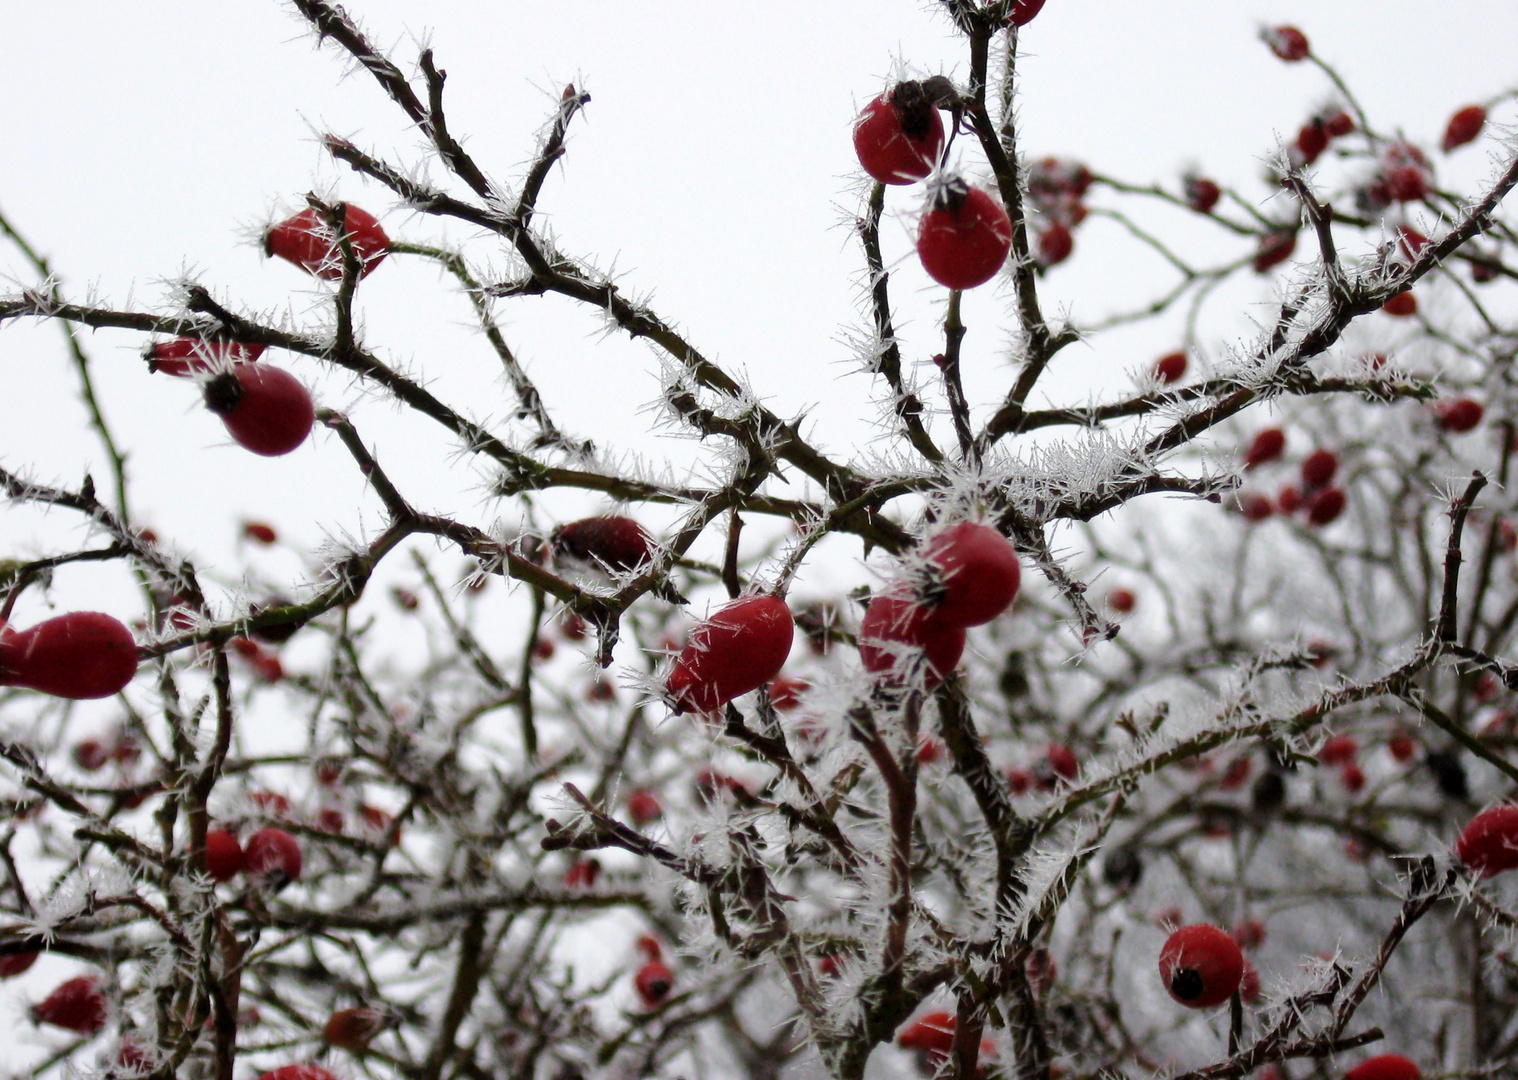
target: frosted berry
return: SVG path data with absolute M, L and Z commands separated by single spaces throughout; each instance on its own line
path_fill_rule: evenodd
M 1345 1074 L 1345 1080 L 1421 1080 L 1421 1071 L 1418 1065 L 1404 1056 L 1396 1054 L 1385 1054 L 1368 1059 Z
M 1032 21 L 1040 12 L 1046 0 L 1017 0 L 1009 16 L 1008 21 L 1010 25 L 1020 27 Z
M 94 1035 L 105 1026 L 109 1012 L 107 1000 L 99 988 L 97 976 L 81 976 L 66 981 L 53 990 L 49 996 L 31 1009 L 31 1018 L 38 1024 L 47 1024 L 85 1035 Z
M 1037 242 L 1037 261 L 1040 266 L 1046 268 L 1059 264 L 1066 260 L 1073 252 L 1073 236 L 1070 228 L 1063 224 L 1053 224 L 1039 234 Z
M 936 1011 L 924 1014 L 921 1018 L 901 1031 L 897 1037 L 897 1045 L 903 1048 L 946 1055 L 952 1050 L 956 1021 L 955 1017 L 947 1012 Z
M 1439 426 L 1446 431 L 1456 433 L 1467 433 L 1480 425 L 1484 414 L 1482 403 L 1470 398 L 1458 398 L 1435 403 L 1434 410 Z
M 303 861 L 301 848 L 295 838 L 283 830 L 272 826 L 261 829 L 250 838 L 244 850 L 246 873 L 276 891 L 300 878 Z
M 1274 507 L 1269 498 L 1257 493 L 1246 493 L 1238 496 L 1237 503 L 1238 510 L 1246 520 L 1253 522 L 1266 520 L 1274 515 Z
M 1343 765 L 1340 770 L 1340 779 L 1346 790 L 1352 793 L 1356 793 L 1362 790 L 1366 782 L 1365 774 L 1358 764 L 1351 762 Z
M 282 258 L 325 280 L 341 280 L 344 271 L 342 251 L 333 230 L 322 215 L 310 207 L 271 227 L 264 235 L 265 255 Z M 348 205 L 344 217 L 344 227 L 360 265 L 359 276 L 364 277 L 383 261 L 390 249 L 390 241 L 377 220 L 363 209 Z
M 180 338 L 171 341 L 151 343 L 143 352 L 150 371 L 181 377 L 219 372 L 235 364 L 254 362 L 264 353 L 266 347 L 261 344 L 206 340 L 197 338 Z
M 1045 790 L 1051 790 L 1061 782 L 1069 782 L 1075 780 L 1079 773 L 1079 762 L 1073 751 L 1063 744 L 1056 743 L 1048 746 L 1043 759 L 1035 765 L 1034 775 L 1039 787 Z
M 619 516 L 602 516 L 571 522 L 556 529 L 551 539 L 553 549 L 557 555 L 566 555 L 613 570 L 628 571 L 651 559 L 654 547 L 654 541 L 637 521 Z
M 1392 756 L 1398 763 L 1405 764 L 1413 760 L 1416 755 L 1418 746 L 1417 742 L 1411 735 L 1404 733 L 1399 733 L 1392 736 L 1388 741 L 1388 749 Z
M 1301 474 L 1304 485 L 1310 490 L 1324 487 L 1331 482 L 1338 470 L 1339 462 L 1337 455 L 1331 450 L 1320 448 L 1307 456 L 1303 461 L 1301 467 Z
M 1493 807 L 1483 811 L 1470 821 L 1459 837 L 1456 846 L 1456 854 L 1462 862 L 1484 878 L 1518 867 L 1518 805 L 1509 804 Z
M 1356 122 L 1350 114 L 1342 109 L 1335 109 L 1320 117 L 1323 129 L 1330 139 L 1336 139 L 1352 133 L 1356 130 Z
M 1107 597 L 1108 606 L 1114 611 L 1123 614 L 1131 613 L 1136 607 L 1136 596 L 1131 590 L 1124 588 L 1119 588 L 1111 591 Z
M 1460 109 L 1450 118 L 1441 142 L 1442 149 L 1446 154 L 1455 148 L 1473 141 L 1480 135 L 1487 118 L 1487 111 L 1482 105 L 1472 105 Z
M 768 689 L 773 707 L 778 711 L 789 712 L 800 706 L 803 696 L 810 687 L 805 680 L 783 676 L 771 682 Z
M 278 456 L 291 452 L 304 442 L 314 422 L 314 406 L 309 392 L 293 375 L 272 365 L 241 365 L 217 376 L 206 384 L 204 394 L 206 406 L 220 417 L 235 442 L 260 456 Z
M 1196 924 L 1179 928 L 1168 939 L 1159 956 L 1158 967 L 1166 989 L 1176 1001 L 1190 1008 L 1209 1008 L 1225 1002 L 1239 987 L 1243 976 L 1244 958 L 1236 942 L 1223 930 L 1209 924 Z
M 137 647 L 130 631 L 122 623 L 105 613 L 69 612 L 20 631 L 0 624 L 0 686 L 24 687 L 57 697 L 72 699 L 97 699 L 117 694 L 132 680 L 138 667 Z
M 636 973 L 634 981 L 635 988 L 645 1007 L 652 1009 L 663 1003 L 673 988 L 674 982 L 672 972 L 660 959 L 650 959 Z
M 749 596 L 728 603 L 692 631 L 665 684 L 667 695 L 676 712 L 688 711 L 712 712 L 732 699 L 752 691 L 777 676 L 787 658 L 795 635 L 791 614 L 784 601 L 772 596 Z
M 72 755 L 76 765 L 82 770 L 88 772 L 94 772 L 104 767 L 113 758 L 110 750 L 98 740 L 88 739 L 75 744 Z
M 1261 430 L 1257 433 L 1245 455 L 1245 468 L 1254 468 L 1278 459 L 1284 451 L 1286 440 L 1285 432 L 1277 426 Z
M 1318 527 L 1326 526 L 1338 518 L 1346 507 L 1347 499 L 1344 491 L 1336 487 L 1329 487 L 1318 492 L 1308 501 L 1307 516 L 1309 524 Z
M 1418 307 L 1416 297 L 1411 291 L 1407 290 L 1392 296 L 1383 304 L 1382 309 L 1386 314 L 1396 317 L 1409 317 L 1416 314 Z
M 242 847 L 233 833 L 223 830 L 212 830 L 207 832 L 205 843 L 205 854 L 207 873 L 217 882 L 229 881 L 244 869 L 245 857 Z
M 1157 360 L 1153 367 L 1154 377 L 1162 383 L 1168 385 L 1180 381 L 1184 376 L 1188 365 L 1187 358 L 1184 352 L 1175 352 L 1166 355 Z
M 853 142 L 861 165 L 872 178 L 883 184 L 905 185 L 928 176 L 935 166 L 945 140 L 945 131 L 936 106 L 921 82 L 909 80 L 900 83 L 868 104 L 854 123 Z
M 1183 192 L 1186 203 L 1193 210 L 1199 213 L 1210 213 L 1221 198 L 1221 190 L 1218 184 L 1210 179 L 1189 173 L 1183 179 Z
M 957 177 L 950 177 L 937 186 L 930 209 L 921 217 L 916 247 L 924 269 L 939 284 L 952 289 L 970 289 L 989 281 L 1002 266 L 1010 249 L 1012 231 L 1009 217 L 999 202 L 984 190 L 969 185 Z
M 914 684 L 919 678 L 926 689 L 934 687 L 957 666 L 965 644 L 965 629 L 937 618 L 926 608 L 902 597 L 878 596 L 872 600 L 861 622 L 858 639 L 860 658 L 866 670 L 878 674 L 889 674 L 893 681 Z
M 925 579 L 918 583 L 917 594 L 924 605 L 931 608 L 936 621 L 959 627 L 977 626 L 990 622 L 1010 606 L 1020 586 L 1020 564 L 1015 550 L 1002 534 L 990 526 L 973 522 L 961 522 L 934 534 L 923 545 L 921 553 L 926 565 Z
M 1298 62 L 1306 58 L 1311 52 L 1308 40 L 1303 32 L 1294 26 L 1283 25 L 1278 27 L 1263 28 L 1259 34 L 1275 56 L 1286 62 Z
M 1281 231 L 1268 234 L 1261 238 L 1252 262 L 1253 269 L 1258 273 L 1263 273 L 1289 259 L 1295 250 L 1297 239 L 1295 231 Z
M 323 1026 L 322 1037 L 326 1044 L 356 1053 L 363 1053 L 371 1040 L 394 1024 L 395 1016 L 391 1012 L 364 1007 L 354 1007 L 336 1011 L 331 1014 Z

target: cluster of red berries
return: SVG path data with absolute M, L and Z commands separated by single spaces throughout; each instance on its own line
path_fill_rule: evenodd
M 1332 140 L 1352 133 L 1357 128 L 1354 119 L 1341 107 L 1333 106 L 1314 115 L 1301 128 L 1290 150 L 1292 164 L 1299 167 L 1313 164 L 1326 149 Z
M 1432 166 L 1423 150 L 1410 143 L 1401 141 L 1391 143 L 1382 150 L 1375 174 L 1357 193 L 1357 204 L 1366 212 L 1378 212 L 1396 203 L 1417 202 L 1427 197 L 1433 189 L 1434 178 Z
M 84 739 L 75 744 L 72 750 L 72 756 L 76 765 L 85 772 L 95 772 L 114 762 L 121 766 L 130 766 L 141 758 L 141 746 L 134 734 L 119 727 L 102 737 Z
M 1052 791 L 1063 783 L 1073 782 L 1079 774 L 1079 761 L 1073 751 L 1065 744 L 1053 743 L 1046 748 L 1042 757 L 1030 768 L 1013 767 L 1006 771 L 1005 776 L 1012 794 L 1020 796 L 1035 788 L 1041 791 Z
M 223 829 L 209 830 L 206 836 L 205 853 L 207 872 L 216 882 L 227 882 L 241 873 L 274 892 L 299 879 L 303 865 L 302 850 L 297 840 L 289 833 L 277 827 L 267 826 L 255 832 L 243 846 L 234 832 Z
M 969 289 L 989 281 L 1003 265 L 1011 244 L 1011 222 L 1004 208 L 991 194 L 955 176 L 939 176 L 930 186 L 929 207 L 920 219 L 917 248 L 924 270 L 938 283 L 952 289 Z M 930 176 L 938 165 L 947 140 L 939 106 L 953 106 L 958 96 L 946 79 L 940 77 L 926 81 L 904 80 L 868 103 L 854 124 L 853 141 L 860 164 L 871 177 L 881 184 L 906 185 Z
M 1343 488 L 1331 484 L 1339 468 L 1339 457 L 1331 450 L 1319 448 L 1302 460 L 1300 469 L 1301 488 L 1288 483 L 1281 488 L 1274 503 L 1266 496 L 1256 493 L 1240 494 L 1236 505 L 1246 519 L 1253 521 L 1266 520 L 1277 511 L 1289 515 L 1302 511 L 1309 525 L 1316 527 L 1326 526 L 1338 518 L 1346 507 L 1347 498 Z M 1254 469 L 1280 458 L 1285 451 L 1286 437 L 1283 429 L 1271 427 L 1258 432 L 1245 454 L 1245 469 Z
M 278 367 L 257 362 L 265 350 L 265 344 L 192 338 L 150 344 L 145 351 L 150 370 L 175 376 L 201 378 L 205 406 L 220 418 L 235 442 L 260 456 L 278 456 L 289 453 L 304 443 L 314 423 L 314 406 L 309 393 L 298 379 Z M 266 254 L 280 257 L 325 280 L 340 280 L 345 269 L 341 243 L 333 229 L 315 209 L 309 208 L 271 227 L 263 237 Z M 346 207 L 345 230 L 350 247 L 358 263 L 360 279 L 373 270 L 388 254 L 391 243 L 376 219 L 358 207 Z
M 858 641 L 861 660 L 866 669 L 897 685 L 915 685 L 929 690 L 956 668 L 965 644 L 966 628 L 990 622 L 1010 606 L 1020 585 L 1020 566 L 1015 550 L 999 532 L 984 523 L 962 522 L 933 533 L 921 546 L 915 570 L 872 599 L 861 622 Z
M 1342 734 L 1329 737 L 1318 751 L 1317 758 L 1322 765 L 1338 768 L 1341 781 L 1346 790 L 1352 793 L 1357 793 L 1362 790 L 1366 782 L 1365 774 L 1359 764 L 1358 758 L 1360 747 L 1358 740 L 1351 735 Z
M 1062 262 L 1073 252 L 1073 231 L 1088 215 L 1083 200 L 1093 181 L 1093 174 L 1083 163 L 1047 156 L 1033 163 L 1028 172 L 1028 199 L 1040 216 L 1036 246 L 1038 265 L 1044 269 Z

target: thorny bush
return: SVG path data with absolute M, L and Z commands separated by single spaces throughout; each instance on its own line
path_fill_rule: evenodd
M 324 141 L 371 211 L 400 208 L 467 226 L 468 245 L 435 248 L 391 236 L 370 212 L 324 197 L 270 229 L 265 243 L 330 291 L 306 325 L 274 324 L 188 280 L 172 310 L 134 310 L 72 301 L 11 223 L 4 229 L 40 282 L 0 300 L 0 325 L 28 319 L 137 332 L 154 380 L 189 379 L 254 454 L 347 454 L 388 516 L 386 529 L 271 596 L 241 593 L 128 514 L 126 454 L 98 409 L 93 422 L 113 464 L 110 493 L 41 483 L 12 461 L 0 473 L 6 498 L 86 520 L 93 539 L 73 551 L 5 552 L 0 714 L 8 822 L 0 840 L 0 977 L 20 977 L 43 950 L 78 962 L 63 987 L 37 986 L 34 1075 L 487 1077 L 873 1075 L 1139 1076 L 1189 1066 L 1188 1078 L 1334 1076 L 1371 1057 L 1453 1076 L 1499 1075 L 1518 1063 L 1518 978 L 1512 813 L 1497 812 L 1452 846 L 1477 811 L 1512 795 L 1518 519 L 1512 500 L 1515 227 L 1502 211 L 1518 162 L 1481 124 L 1512 104 L 1500 96 L 1413 141 L 1365 110 L 1295 27 L 1267 30 L 1264 44 L 1336 96 L 1274 159 L 1267 188 L 1231 191 L 1198 171 L 1145 187 L 1019 145 L 1014 105 L 1019 37 L 1037 33 L 1037 2 L 943 0 L 966 53 L 958 74 L 867 87 L 870 153 L 888 154 L 906 101 L 927 138 L 860 201 L 857 227 L 867 315 L 865 390 L 883 388 L 895 457 L 830 457 L 652 308 L 549 238 L 536 219 L 538 195 L 588 97 L 570 85 L 516 186 L 495 180 L 445 122 L 443 74 L 425 49 L 409 76 L 335 4 L 295 0 L 313 34 L 362 69 L 425 136 L 445 183 L 335 136 Z M 679 483 L 631 471 L 557 423 L 497 325 L 502 310 L 549 293 L 584 306 L 661 357 L 665 417 L 712 448 L 704 469 Z M 510 421 L 486 426 L 399 368 L 362 330 L 363 281 L 401 259 L 431 260 L 469 301 L 516 397 Z M 370 446 L 358 415 L 316 407 L 320 451 L 306 443 L 313 405 L 290 373 L 332 366 L 448 431 L 463 455 L 491 465 L 506 527 L 431 512 L 385 473 L 401 446 Z M 893 330 L 892 277 L 930 288 L 912 260 L 887 274 L 879 230 L 888 200 L 939 215 L 921 253 L 938 278 L 993 281 L 1017 327 L 1013 373 L 999 401 L 967 401 L 960 369 L 992 362 L 947 289 L 938 330 L 906 341 Z M 1088 327 L 1051 322 L 1040 305 L 1040 279 L 1082 252 L 1088 213 L 1118 222 L 1178 273 L 1151 305 Z M 1078 338 L 1183 309 L 1193 330 L 1160 360 L 1135 356 L 1136 392 L 1104 388 L 1094 404 L 1034 405 L 1041 377 Z M 1227 349 L 1196 340 L 1196 314 L 1223 280 L 1257 274 L 1278 300 L 1254 339 Z M 39 599 L 85 564 L 103 562 L 137 581 L 143 607 L 42 624 Z M 431 651 L 413 668 L 380 660 L 384 628 L 349 614 L 383 563 L 395 584 L 388 619 L 426 622 Z M 514 649 L 489 650 L 471 628 L 473 587 L 509 578 L 523 619 Z M 800 598 L 791 582 L 834 537 L 859 545 L 869 572 Z M 1498 170 L 1482 190 L 1441 189 L 1434 144 L 1448 154 L 1498 150 Z M 1198 215 L 1228 257 L 1208 266 L 1158 239 L 1171 214 Z M 605 498 L 605 521 L 552 521 L 539 494 L 566 489 Z M 318 643 L 324 663 L 287 673 L 279 652 L 294 635 Z M 441 549 L 464 551 L 479 567 L 467 591 L 438 569 Z M 862 666 L 855 634 L 872 591 L 882 626 Z M 764 545 L 739 542 L 745 522 L 784 523 Z M 975 553 L 952 548 L 969 524 L 995 542 Z M 90 358 L 72 337 L 69 352 L 92 402 Z M 114 727 L 72 701 L 109 695 Z M 711 536 L 724 559 L 690 557 Z

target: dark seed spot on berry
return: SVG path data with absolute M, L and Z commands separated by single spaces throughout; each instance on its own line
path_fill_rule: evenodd
M 927 137 L 931 129 L 935 106 L 921 83 L 917 81 L 903 81 L 892 90 L 890 100 L 898 115 L 902 130 L 910 139 L 921 140 Z
M 245 396 L 245 392 L 243 386 L 232 372 L 224 372 L 210 380 L 205 386 L 203 392 L 205 404 L 210 411 L 218 415 L 225 415 L 233 411 Z
M 1172 973 L 1171 988 L 1173 995 L 1184 1001 L 1194 1000 L 1202 995 L 1206 987 L 1203 977 L 1198 970 L 1189 968 L 1179 968 Z

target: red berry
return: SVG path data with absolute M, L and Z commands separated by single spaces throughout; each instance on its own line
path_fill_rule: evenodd
M 324 806 L 317 813 L 317 827 L 322 831 L 334 835 L 341 835 L 345 830 L 346 818 L 341 808 L 334 806 Z
M 1518 867 L 1518 805 L 1507 804 L 1489 808 L 1471 820 L 1461 834 L 1456 845 L 1456 854 L 1462 862 L 1484 878 Z
M 1229 791 L 1240 790 L 1245 784 L 1251 775 L 1253 766 L 1251 758 L 1247 754 L 1231 760 L 1217 784 L 1220 790 Z
M 1310 490 L 1319 489 L 1327 486 L 1337 473 L 1339 462 L 1337 455 L 1331 450 L 1320 448 L 1307 456 L 1303 461 L 1301 467 L 1301 474 L 1304 485 Z
M 1264 925 L 1259 919 L 1246 919 L 1235 925 L 1230 935 L 1242 950 L 1252 950 L 1258 948 L 1263 942 L 1265 938 L 1265 930 Z
M 919 741 L 916 754 L 917 761 L 924 766 L 940 761 L 945 753 L 946 747 L 942 740 L 932 735 L 924 735 L 919 737 Z
M 794 710 L 800 705 L 803 696 L 810 687 L 805 680 L 788 677 L 779 677 L 769 684 L 769 691 L 773 707 L 778 711 L 787 712 Z
M 1221 192 L 1219 185 L 1212 180 L 1196 175 L 1188 174 L 1183 179 L 1183 188 L 1185 201 L 1190 208 L 1199 213 L 1209 213 L 1220 200 Z
M 1417 1064 L 1402 1055 L 1387 1054 L 1368 1059 L 1346 1073 L 1346 1080 L 1421 1080 L 1421 1072 Z
M 1159 956 L 1158 967 L 1166 989 L 1176 1001 L 1190 1008 L 1209 1008 L 1225 1002 L 1239 987 L 1243 976 L 1244 959 L 1238 945 L 1225 931 L 1209 924 L 1196 924 L 1179 928 L 1168 939 Z
M 628 814 L 636 825 L 643 827 L 660 818 L 663 812 L 661 802 L 655 793 L 647 789 L 640 789 L 633 790 L 628 796 L 627 801 Z
M 581 617 L 572 612 L 566 612 L 560 620 L 560 632 L 567 641 L 581 641 L 586 635 L 587 631 L 586 624 Z
M 1245 468 L 1253 468 L 1278 459 L 1284 451 L 1286 440 L 1285 432 L 1280 427 L 1270 427 L 1258 432 L 1245 455 Z
M 673 975 L 668 967 L 659 959 L 651 959 L 642 966 L 635 975 L 634 985 L 646 1008 L 654 1008 L 660 1005 L 668 996 L 674 985 Z
M 0 956 L 0 979 L 16 977 L 30 969 L 34 964 L 40 953 L 35 951 L 29 951 Z
M 1013 795 L 1018 796 L 1026 794 L 1034 785 L 1037 781 L 1037 777 L 1032 770 L 1021 768 L 1012 768 L 1007 770 L 1005 774 L 1008 785 Z
M 117 1051 L 116 1060 L 117 1070 L 132 1075 L 146 1077 L 153 1071 L 157 1063 L 155 1056 L 148 1050 L 135 1041 L 130 1035 L 122 1037 Z
M 80 976 L 62 983 L 44 1000 L 31 1009 L 33 1022 L 49 1024 L 85 1035 L 93 1035 L 104 1027 L 108 1018 L 109 1008 L 106 999 L 98 987 L 98 976 Z
M 1382 154 L 1379 173 L 1369 194 L 1372 201 L 1384 204 L 1394 201 L 1401 202 L 1415 201 L 1424 198 L 1432 189 L 1432 170 L 1427 158 L 1419 148 L 1408 143 L 1395 143 L 1388 146 Z
M 88 772 L 97 771 L 110 761 L 112 757 L 110 750 L 97 740 L 90 739 L 82 741 L 75 745 L 72 752 L 75 763 L 81 769 Z
M 1308 524 L 1317 527 L 1326 526 L 1338 518 L 1346 507 L 1347 498 L 1344 491 L 1336 487 L 1324 489 L 1313 496 L 1308 505 Z
M 1293 485 L 1284 485 L 1278 494 L 1277 503 L 1281 512 L 1290 515 L 1300 509 L 1303 504 L 1303 497 L 1300 491 Z
M 290 800 L 282 794 L 276 792 L 262 791 L 254 791 L 249 794 L 249 800 L 265 814 L 277 818 L 287 817 L 290 810 Z
M 271 227 L 264 235 L 265 255 L 280 257 L 325 280 L 340 280 L 343 275 L 343 256 L 334 232 L 323 216 L 310 207 Z M 377 220 L 364 210 L 348 204 L 344 219 L 344 227 L 360 265 L 359 278 L 364 277 L 379 265 L 389 252 L 390 241 Z
M 930 610 L 901 597 L 879 596 L 872 600 L 861 622 L 858 640 L 860 658 L 866 670 L 878 674 L 889 674 L 890 680 L 911 685 L 920 679 L 925 690 L 934 687 L 957 666 L 965 644 L 965 630 L 936 618 Z
M 555 656 L 556 646 L 552 639 L 541 636 L 534 644 L 532 651 L 532 657 L 533 661 L 545 662 Z
M 868 104 L 854 123 L 853 142 L 861 165 L 872 178 L 884 184 L 905 185 L 928 176 L 936 165 L 945 140 L 945 132 L 938 110 L 920 82 L 908 80 L 900 83 Z
M 924 1014 L 920 1019 L 901 1031 L 897 1037 L 897 1045 L 903 1048 L 923 1051 L 931 1053 L 948 1054 L 952 1048 L 957 1019 L 947 1012 L 937 1011 Z
M 1457 433 L 1466 433 L 1476 428 L 1481 423 L 1484 412 L 1483 404 L 1473 399 L 1464 397 L 1451 400 L 1439 401 L 1433 406 L 1439 426 L 1445 431 Z
M 360 805 L 358 811 L 360 822 L 377 839 L 388 839 L 389 845 L 393 847 L 399 845 L 402 833 L 398 828 L 393 838 L 390 838 L 390 831 L 394 822 L 393 816 L 387 812 L 371 805 Z
M 122 690 L 134 677 L 138 663 L 136 644 L 128 627 L 107 614 L 86 611 L 63 614 L 21 631 L 0 624 L 0 686 L 18 686 L 67 699 L 95 699 L 111 696 Z
M 934 534 L 922 545 L 921 554 L 927 565 L 925 579 L 919 586 L 918 594 L 935 621 L 957 627 L 977 626 L 990 622 L 1010 606 L 1020 585 L 1020 564 L 1014 548 L 998 531 L 986 525 L 973 522 L 961 522 Z
M 1188 365 L 1186 356 L 1184 352 L 1175 352 L 1166 355 L 1157 360 L 1153 367 L 1153 374 L 1161 382 L 1168 385 L 1180 381 L 1184 376 Z
M 403 610 L 414 611 L 419 607 L 419 598 L 414 592 L 398 586 L 392 589 L 392 597 Z
M 1302 163 L 1306 165 L 1312 165 L 1327 147 L 1330 138 L 1321 120 L 1312 119 L 1300 129 L 1295 142 L 1295 150 Z
M 1356 131 L 1356 124 L 1354 118 L 1347 112 L 1342 109 L 1336 109 L 1321 118 L 1323 129 L 1330 139 L 1339 138 Z
M 670 674 L 665 690 L 676 712 L 712 712 L 730 700 L 756 689 L 776 676 L 788 657 L 794 634 L 791 614 L 785 603 L 775 596 L 748 596 L 729 603 L 693 629 Z
M 1252 266 L 1256 272 L 1263 273 L 1290 258 L 1295 249 L 1297 239 L 1295 231 L 1281 231 L 1268 234 L 1261 238 L 1255 255 L 1252 261 Z
M 1343 765 L 1340 771 L 1340 779 L 1347 791 L 1355 793 L 1363 789 L 1366 782 L 1366 778 L 1360 766 L 1351 762 Z
M 1071 230 L 1066 225 L 1055 223 L 1039 234 L 1037 260 L 1039 265 L 1046 268 L 1064 262 L 1073 253 L 1073 236 Z
M 278 537 L 274 528 L 264 523 L 250 521 L 243 524 L 243 537 L 265 545 L 271 545 L 277 542 Z
M 1400 257 L 1409 262 L 1415 260 L 1424 247 L 1429 243 L 1428 238 L 1418 231 L 1406 225 L 1399 225 L 1397 231 L 1398 237 L 1397 252 Z
M 1043 760 L 1035 770 L 1035 776 L 1039 779 L 1041 787 L 1051 788 L 1061 781 L 1074 781 L 1079 773 L 1079 762 L 1073 751 L 1068 746 L 1056 743 L 1048 746 Z
M 225 882 L 230 880 L 243 870 L 245 863 L 245 856 L 236 836 L 231 832 L 223 830 L 212 830 L 207 833 L 205 843 L 205 856 L 207 871 L 214 881 Z
M 244 850 L 246 873 L 276 891 L 300 878 L 303 862 L 301 849 L 296 839 L 284 830 L 270 826 L 257 831 L 249 840 Z
M 1412 736 L 1404 733 L 1399 733 L 1391 737 L 1388 741 L 1388 748 L 1395 761 L 1404 764 L 1410 762 L 1416 755 L 1418 744 Z
M 1386 314 L 1396 317 L 1408 317 L 1416 314 L 1418 306 L 1415 295 L 1409 290 L 1394 295 L 1383 304 L 1382 309 Z
M 282 369 L 266 364 L 240 366 L 215 377 L 206 384 L 204 394 L 206 406 L 220 417 L 235 442 L 260 456 L 278 456 L 291 452 L 304 442 L 314 422 L 314 407 L 310 394 L 299 380 Z
M 260 1076 L 258 1080 L 339 1080 L 334 1074 L 322 1067 L 312 1064 L 292 1064 L 275 1069 Z
M 563 883 L 568 888 L 588 888 L 593 886 L 598 878 L 601 871 L 601 865 L 598 860 L 593 857 L 579 858 L 566 870 L 563 876 Z
M 1359 749 L 1359 741 L 1352 736 L 1345 734 L 1331 737 L 1325 742 L 1316 755 L 1318 761 L 1323 764 L 1335 766 L 1353 763 L 1357 760 Z
M 196 338 L 180 338 L 167 342 L 156 342 L 146 348 L 143 355 L 148 362 L 150 371 L 181 377 L 219 372 L 235 364 L 254 362 L 262 355 L 266 347 L 260 344 L 205 340 Z
M 635 947 L 648 960 L 662 960 L 662 947 L 657 938 L 647 934 L 638 936 L 635 942 Z
M 1310 53 L 1309 43 L 1305 35 L 1297 27 L 1287 25 L 1261 29 L 1260 36 L 1276 57 L 1287 62 L 1297 62 L 1306 58 Z
M 1009 217 L 999 202 L 984 190 L 968 185 L 959 177 L 951 177 L 939 185 L 933 196 L 931 208 L 922 216 L 918 233 L 917 250 L 924 269 L 939 284 L 952 289 L 970 289 L 989 281 L 1002 266 L 1010 249 L 1012 231 Z
M 392 1025 L 394 1017 L 390 1012 L 364 1007 L 355 1007 L 337 1011 L 331 1014 L 323 1026 L 323 1040 L 329 1045 L 357 1053 L 362 1053 L 372 1039 Z
M 1124 588 L 1111 590 L 1107 597 L 1108 606 L 1115 612 L 1126 614 L 1132 612 L 1136 605 L 1136 596 L 1131 590 Z
M 1256 522 L 1266 520 L 1274 514 L 1274 508 L 1268 498 L 1255 492 L 1238 495 L 1238 508 L 1240 512 L 1247 520 Z
M 1487 118 L 1487 111 L 1482 105 L 1470 105 L 1459 110 L 1450 118 L 1441 143 L 1442 150 L 1447 153 L 1459 146 L 1472 142 L 1480 135 Z
M 1034 19 L 1039 14 L 1046 0 L 1017 0 L 1009 16 L 1008 21 L 1010 25 L 1021 27 Z
M 556 555 L 565 555 L 612 570 L 631 571 L 652 557 L 655 542 L 638 522 L 626 517 L 604 516 L 584 519 L 563 525 L 554 531 L 551 542 Z

